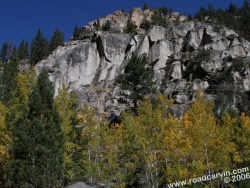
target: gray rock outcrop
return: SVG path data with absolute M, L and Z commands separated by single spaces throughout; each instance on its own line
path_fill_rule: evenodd
M 96 108 L 101 112 L 111 111 L 109 110 L 121 111 L 122 107 L 118 103 L 120 89 L 115 81 L 116 77 L 122 73 L 126 64 L 132 53 L 141 54 L 147 54 L 150 66 L 152 66 L 155 72 L 155 78 L 158 89 L 171 97 L 175 98 L 176 102 L 181 107 L 174 110 L 180 117 L 185 109 L 185 104 L 189 104 L 192 100 L 193 91 L 200 89 L 215 95 L 220 91 L 227 91 L 224 86 L 237 89 L 230 90 L 235 99 L 234 103 L 239 102 L 242 98 L 250 89 L 250 77 L 249 73 L 250 53 L 250 43 L 233 31 L 221 26 L 214 26 L 209 24 L 192 21 L 187 22 L 183 17 L 182 21 L 177 25 L 171 25 L 167 28 L 157 26 L 153 26 L 143 34 L 139 34 L 105 33 L 93 30 L 88 40 L 71 41 L 62 46 L 58 47 L 49 57 L 39 62 L 36 66 L 37 73 L 45 66 L 49 71 L 50 78 L 55 85 L 56 93 L 63 83 L 66 84 L 69 90 L 77 92 L 80 98 Z M 103 22 L 108 19 L 114 22 L 115 27 L 122 32 L 130 15 L 133 21 L 139 28 L 141 22 L 145 19 L 149 19 L 152 13 L 135 9 L 128 15 L 121 12 L 117 12 L 104 18 Z M 90 22 L 85 28 L 89 29 L 94 27 L 94 22 Z M 168 18 L 174 19 L 173 15 Z M 230 94 L 225 92 L 225 96 Z
M 89 185 L 85 183 L 81 182 L 77 182 L 79 183 L 76 183 L 72 185 L 65 187 L 66 188 L 100 188 L 105 186 L 92 185 Z

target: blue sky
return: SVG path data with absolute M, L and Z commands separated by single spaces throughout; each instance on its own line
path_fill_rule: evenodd
M 89 22 L 114 12 L 116 10 L 124 9 L 128 11 L 135 7 L 142 7 L 145 2 L 150 7 L 148 8 L 154 7 L 158 8 L 164 6 L 170 8 L 174 11 L 187 14 L 197 12 L 201 6 L 207 7 L 208 3 L 213 4 L 215 8 L 220 8 L 224 9 L 228 7 L 231 2 L 241 8 L 244 0 L 171 0 L 98 0 L 0 0 L 0 49 L 4 42 L 9 42 L 11 41 L 18 46 L 23 38 L 28 41 L 35 37 L 39 27 L 45 36 L 49 41 L 56 28 L 59 28 L 63 33 L 67 42 L 72 35 L 74 27 L 77 25 L 81 27 L 85 25 Z

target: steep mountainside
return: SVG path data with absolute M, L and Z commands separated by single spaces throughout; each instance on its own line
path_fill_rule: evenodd
M 97 108 L 101 112 L 108 112 L 112 110 L 119 114 L 124 107 L 118 104 L 118 100 L 121 96 L 119 86 L 115 80 L 124 70 L 124 68 L 132 53 L 141 54 L 147 53 L 149 61 L 155 72 L 155 78 L 158 90 L 175 99 L 176 107 L 171 111 L 178 117 L 182 116 L 187 106 L 193 99 L 193 91 L 200 89 L 210 94 L 209 100 L 217 100 L 219 94 L 228 100 L 231 105 L 245 112 L 248 107 L 246 103 L 249 97 L 250 83 L 249 67 L 250 59 L 250 43 L 233 31 L 223 26 L 212 25 L 195 21 L 188 21 L 185 16 L 182 16 L 177 13 L 173 13 L 165 18 L 169 26 L 165 27 L 152 25 L 147 31 L 140 27 L 143 22 L 152 18 L 152 12 L 148 10 L 143 11 L 137 8 L 132 10 L 129 14 L 119 11 L 98 20 L 91 22 L 83 28 L 80 39 L 67 42 L 64 46 L 60 46 L 47 58 L 39 62 L 36 66 L 38 72 L 44 67 L 49 68 L 50 78 L 54 83 L 56 90 L 65 83 L 70 91 L 76 91 L 82 100 Z M 137 27 L 135 33 L 125 33 L 126 25 L 131 22 Z M 102 31 L 97 27 L 102 27 L 108 20 L 111 24 L 109 31 Z

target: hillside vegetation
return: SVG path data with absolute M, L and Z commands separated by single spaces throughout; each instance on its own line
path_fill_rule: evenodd
M 62 84 L 56 92 L 53 83 L 49 78 L 56 71 L 43 66 L 38 75 L 35 69 L 39 62 L 56 52 L 58 46 L 65 47 L 64 38 L 62 33 L 58 28 L 49 42 L 39 29 L 37 35 L 30 46 L 24 39 L 18 49 L 7 43 L 3 44 L 1 52 L 0 85 L 0 187 L 63 187 L 81 181 L 108 187 L 175 187 L 182 185 L 188 187 L 234 187 L 245 188 L 250 186 L 250 141 L 249 92 L 244 92 L 241 99 L 237 104 L 230 102 L 227 93 L 237 93 L 237 82 L 234 88 L 219 90 L 221 88 L 188 91 L 192 97 L 187 99 L 189 102 L 182 116 L 177 116 L 173 111 L 173 107 L 178 105 L 178 100 L 171 97 L 177 90 L 167 94 L 157 87 L 153 67 L 148 61 L 148 56 L 133 53 L 125 59 L 124 69 L 112 84 L 120 86 L 123 92 L 117 103 L 126 107 L 119 116 L 111 117 L 112 113 L 101 111 L 83 100 L 77 91 L 69 92 L 67 85 Z M 101 62 L 109 61 L 104 52 L 102 44 L 97 45 L 100 38 L 93 36 L 89 37 L 89 29 L 95 29 L 95 31 L 110 32 L 138 33 L 143 30 L 147 31 L 152 25 L 158 25 L 166 29 L 172 26 L 178 26 L 179 22 L 188 22 L 194 19 L 214 25 L 213 29 L 220 29 L 221 25 L 226 26 L 236 31 L 247 39 L 250 39 L 250 3 L 246 0 L 240 9 L 231 3 L 227 10 L 215 9 L 210 4 L 207 9 L 203 7 L 192 17 L 191 15 L 182 20 L 178 15 L 172 19 L 172 10 L 164 7 L 158 9 L 152 8 L 148 13 L 152 12 L 151 19 L 141 21 L 139 25 L 128 20 L 127 24 L 120 32 L 113 22 L 101 22 L 106 19 L 96 20 L 86 27 L 82 28 L 75 27 L 72 39 L 74 46 L 78 41 L 91 40 L 89 45 L 97 46 Z M 198 68 L 204 60 L 206 64 L 213 54 L 205 48 L 194 49 L 186 44 L 182 53 L 182 61 L 187 65 L 182 76 L 190 82 L 201 75 Z M 231 79 L 231 73 L 243 73 L 234 77 L 246 79 L 249 62 L 245 61 L 236 54 L 237 58 L 229 59 L 223 69 L 209 76 L 211 83 L 218 85 L 227 78 Z M 237 169 L 239 174 L 234 174 L 229 182 L 217 175 L 232 171 Z M 171 66 L 177 57 L 173 56 L 168 57 L 166 64 Z M 171 76 L 164 78 L 166 83 L 176 79 Z M 214 178 L 208 181 L 201 178 L 205 176 Z M 203 44 L 209 43 L 204 36 Z M 72 54 L 70 61 L 74 64 L 74 58 Z M 149 10 L 146 4 L 143 11 Z M 231 40 L 230 45 L 236 41 Z M 193 52 L 193 56 L 187 57 Z

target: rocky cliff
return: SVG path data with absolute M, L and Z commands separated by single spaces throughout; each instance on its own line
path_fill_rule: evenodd
M 63 46 L 59 46 L 49 57 L 39 62 L 36 66 L 38 72 L 44 67 L 48 68 L 50 75 L 50 79 L 54 82 L 56 91 L 63 83 L 67 85 L 69 90 L 77 92 L 81 100 L 87 102 L 96 108 L 101 112 L 116 111 L 118 114 L 124 107 L 118 104 L 119 92 L 121 91 L 115 81 L 116 77 L 123 72 L 125 66 L 132 53 L 141 54 L 147 53 L 149 61 L 155 72 L 155 78 L 158 90 L 175 99 L 176 104 L 176 108 L 171 110 L 177 116 L 182 116 L 187 106 L 193 99 L 193 91 L 200 89 L 210 94 L 210 99 L 215 101 L 219 94 L 223 94 L 229 99 L 232 106 L 239 107 L 246 111 L 248 107 L 244 101 L 248 100 L 250 85 L 249 65 L 250 61 L 250 43 L 233 31 L 222 26 L 212 25 L 195 21 L 187 21 L 186 17 L 175 13 L 167 16 L 166 19 L 170 25 L 166 28 L 153 25 L 147 30 L 140 29 L 140 25 L 145 19 L 150 20 L 153 13 L 149 10 L 143 11 L 137 8 L 128 13 L 123 13 L 119 11 L 98 20 L 89 23 L 84 29 L 81 40 L 77 40 L 68 42 Z M 103 25 L 107 20 L 112 22 L 112 30 L 108 32 L 98 31 L 95 26 L 97 23 Z M 137 28 L 136 33 L 124 33 L 128 20 L 133 22 Z M 178 17 L 178 24 L 176 21 Z

